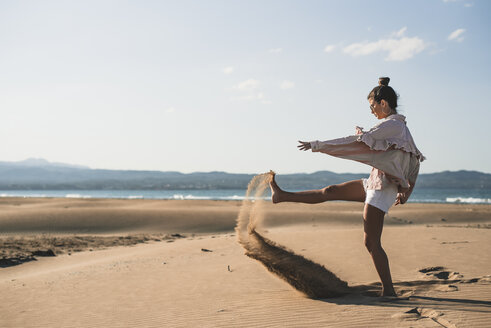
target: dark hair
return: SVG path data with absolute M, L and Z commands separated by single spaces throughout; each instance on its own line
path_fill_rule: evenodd
M 388 86 L 390 79 L 389 77 L 379 77 L 379 85 L 376 87 L 374 87 L 367 97 L 367 99 L 373 98 L 378 104 L 382 100 L 387 101 L 391 109 L 396 110 L 397 106 L 397 102 L 398 96 L 392 87 Z

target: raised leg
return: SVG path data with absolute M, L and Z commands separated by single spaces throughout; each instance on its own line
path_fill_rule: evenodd
M 326 187 L 322 189 L 297 192 L 287 192 L 282 190 L 277 184 L 274 178 L 273 174 L 270 182 L 270 186 L 272 194 L 272 203 L 289 202 L 296 202 L 312 204 L 320 203 L 331 200 L 340 200 L 364 202 L 366 197 L 365 190 L 364 191 L 362 180 L 355 180 L 339 184 Z
M 364 238 L 365 244 L 371 256 L 378 274 L 381 280 L 383 288 L 382 292 L 382 296 L 396 296 L 392 281 L 389 265 L 388 258 L 381 244 L 381 234 L 382 234 L 385 212 L 375 207 L 365 203 L 364 214 Z

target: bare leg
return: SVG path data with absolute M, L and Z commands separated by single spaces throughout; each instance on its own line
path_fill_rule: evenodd
M 366 197 L 365 190 L 364 191 L 362 180 L 355 180 L 336 185 L 332 185 L 318 190 L 312 190 L 297 192 L 288 192 L 284 191 L 277 185 L 273 174 L 270 184 L 272 195 L 272 203 L 287 202 L 296 202 L 312 204 L 320 203 L 331 200 L 343 200 L 364 202 Z
M 382 292 L 382 296 L 396 296 L 391 277 L 388 259 L 386 254 L 381 244 L 381 237 L 385 212 L 375 207 L 365 203 L 364 214 L 364 233 L 365 244 L 371 256 L 378 274 L 381 280 L 383 288 Z

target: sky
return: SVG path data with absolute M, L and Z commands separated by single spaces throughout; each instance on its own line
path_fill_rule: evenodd
M 368 129 L 379 122 L 370 112 L 367 95 L 377 84 L 379 76 L 390 76 L 390 84 L 400 96 L 398 112 L 406 116 L 408 126 L 418 147 L 427 159 L 421 166 L 421 173 L 463 170 L 474 170 L 491 173 L 490 129 L 491 107 L 488 97 L 491 93 L 491 2 L 483 0 L 357 1 L 226 0 L 132 1 L 20 1 L 0 0 L 0 161 L 18 161 L 33 157 L 95 168 L 192 172 L 224 171 L 232 173 L 255 173 L 273 170 L 280 174 L 327 170 L 335 172 L 369 172 L 370 167 L 323 154 L 297 151 L 297 141 L 327 140 L 354 134 L 356 125 Z

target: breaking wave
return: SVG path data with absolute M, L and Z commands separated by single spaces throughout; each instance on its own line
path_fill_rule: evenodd
M 451 203 L 459 203 L 478 204 L 491 204 L 491 199 L 489 198 L 483 198 L 465 197 L 447 197 L 446 200 L 446 202 Z

